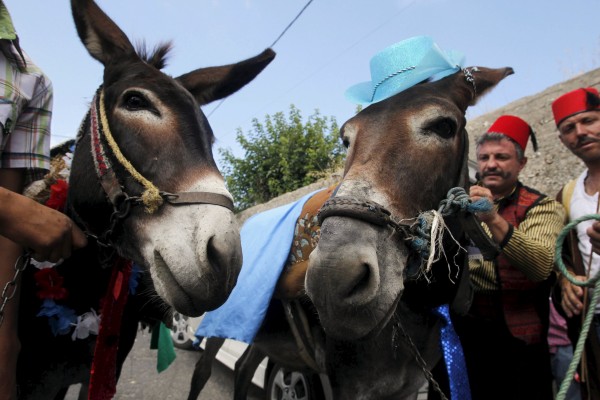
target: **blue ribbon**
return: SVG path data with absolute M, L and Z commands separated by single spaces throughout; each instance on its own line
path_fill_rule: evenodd
M 465 360 L 459 337 L 455 331 L 450 317 L 449 306 L 446 304 L 433 309 L 435 313 L 442 318 L 443 324 L 440 334 L 440 342 L 448 375 L 451 399 L 456 400 L 471 400 L 471 395 Z

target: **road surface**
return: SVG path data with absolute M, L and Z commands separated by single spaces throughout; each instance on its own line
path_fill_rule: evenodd
M 113 400 L 135 399 L 140 400 L 183 400 L 187 399 L 190 380 L 198 355 L 197 351 L 176 350 L 177 357 L 168 369 L 159 374 L 156 369 L 156 350 L 150 350 L 150 333 L 146 331 L 139 331 L 132 351 L 124 364 L 122 374 L 117 387 L 117 392 Z M 211 378 L 200 395 L 199 400 L 231 400 L 233 396 L 233 372 L 216 360 Z M 265 400 L 264 391 L 253 385 L 249 395 L 248 400 Z M 78 386 L 73 386 L 66 395 L 66 400 L 77 400 Z

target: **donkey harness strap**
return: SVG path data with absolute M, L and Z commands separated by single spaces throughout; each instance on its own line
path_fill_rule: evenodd
M 197 204 L 205 204 L 218 205 L 233 210 L 234 208 L 233 201 L 228 197 L 221 194 L 209 192 L 182 192 L 175 194 L 161 192 L 161 194 L 165 200 L 167 202 L 174 205 Z

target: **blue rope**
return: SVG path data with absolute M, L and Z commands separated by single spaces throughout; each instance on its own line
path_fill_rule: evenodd
M 429 251 L 431 239 L 430 233 L 431 231 L 431 224 L 424 216 L 422 212 L 417 218 L 417 222 L 416 226 L 414 230 L 415 235 L 410 242 L 411 247 L 418 252 L 422 259 L 427 259 L 429 256 Z
M 417 251 L 418 253 L 422 258 L 423 259 L 427 259 L 429 256 L 429 240 L 425 238 L 419 237 L 417 236 L 410 241 L 410 245 L 413 249 Z
M 494 205 L 488 200 L 482 197 L 475 202 L 471 202 L 470 197 L 462 187 L 454 187 L 449 190 L 445 199 L 441 200 L 438 211 L 443 217 L 449 216 L 464 211 L 473 213 L 490 211 Z M 410 242 L 411 247 L 418 252 L 422 259 L 428 259 L 431 239 L 430 233 L 432 228 L 430 216 L 432 212 L 422 212 L 417 218 L 417 224 L 414 231 L 416 236 Z
M 487 199 L 485 198 L 481 198 L 476 201 L 469 204 L 466 209 L 468 211 L 473 213 L 478 212 L 486 212 L 491 210 L 493 206 L 491 202 Z
M 449 190 L 446 198 L 441 201 L 438 211 L 444 216 L 455 214 L 461 211 L 476 212 L 481 212 L 490 211 L 493 206 L 491 202 L 483 197 L 472 203 L 469 194 L 467 194 L 465 189 L 461 187 L 454 187 Z

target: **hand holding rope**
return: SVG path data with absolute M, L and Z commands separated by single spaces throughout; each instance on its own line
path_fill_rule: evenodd
M 420 213 L 417 217 L 417 223 L 414 231 L 417 235 L 411 239 L 411 247 L 420 253 L 423 259 L 427 260 L 433 256 L 432 251 L 434 250 L 432 245 L 438 236 L 436 226 L 443 226 L 437 222 L 444 217 L 455 215 L 461 212 L 469 212 L 473 213 L 491 211 L 492 205 L 486 198 L 481 198 L 474 202 L 471 202 L 470 197 L 462 187 L 454 187 L 449 190 L 445 199 L 441 200 L 438 210 L 431 210 Z

